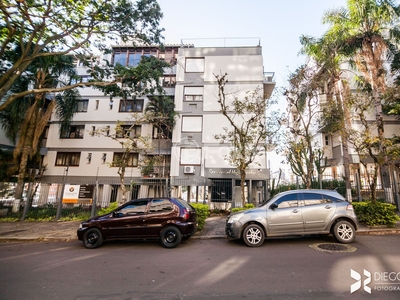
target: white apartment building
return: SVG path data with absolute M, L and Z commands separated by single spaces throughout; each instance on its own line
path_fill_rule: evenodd
M 258 86 L 263 88 L 265 98 L 270 96 L 275 85 L 271 73 L 264 73 L 262 51 L 261 46 L 251 46 L 247 47 L 203 47 L 183 48 L 179 49 L 177 60 L 177 71 L 175 93 L 175 99 L 176 109 L 180 116 L 174 131 L 172 140 L 171 173 L 171 182 L 173 186 L 187 186 L 189 191 L 187 197 L 205 200 L 209 200 L 216 207 L 227 208 L 231 205 L 241 206 L 240 179 L 236 169 L 226 159 L 231 145 L 221 143 L 213 137 L 217 134 L 224 133 L 223 127 L 230 127 L 227 118 L 220 113 L 220 105 L 218 101 L 218 85 L 215 75 L 222 75 L 227 73 L 228 82 L 225 88 L 227 94 L 232 93 L 238 98 L 244 98 L 247 91 L 254 91 Z M 266 153 L 260 153 L 254 166 L 248 170 L 246 175 L 247 203 L 258 203 L 265 200 L 269 175 Z
M 213 202 L 217 205 L 223 203 L 226 208 L 235 202 L 240 203 L 240 182 L 236 170 L 224 158 L 230 146 L 221 144 L 212 135 L 222 132 L 222 128 L 228 125 L 227 120 L 220 112 L 217 96 L 218 89 L 214 74 L 228 73 L 229 87 L 239 92 L 239 96 L 258 87 L 263 87 L 265 97 L 269 97 L 274 89 L 273 73 L 264 73 L 262 51 L 261 46 L 219 47 L 196 47 L 192 45 L 166 45 L 163 51 L 153 45 L 135 48 L 121 45 L 113 47 L 114 53 L 108 57 L 114 64 L 118 61 L 122 64 L 134 66 L 143 55 L 153 55 L 165 60 L 171 64 L 171 68 L 166 69 L 163 81 L 163 86 L 167 94 L 175 98 L 175 106 L 178 113 L 177 124 L 172 134 L 172 140 L 161 139 L 151 124 L 142 124 L 135 129 L 139 134 L 152 136 L 154 149 L 149 155 L 164 155 L 166 159 L 162 166 L 154 167 L 149 178 L 145 177 L 138 165 L 139 155 L 134 152 L 125 173 L 125 183 L 132 186 L 127 199 L 139 197 L 171 195 L 178 197 L 184 197 L 183 191 L 188 190 L 186 198 L 196 201 Z M 97 205 L 107 206 L 111 202 L 121 199 L 120 179 L 116 167 L 112 166 L 113 159 L 122 152 L 120 144 L 103 134 L 97 134 L 101 128 L 103 133 L 113 129 L 118 121 L 125 122 L 123 126 L 130 126 L 132 119 L 132 112 L 142 114 L 149 100 L 147 97 L 138 97 L 132 100 L 112 99 L 96 89 L 86 87 L 80 89 L 82 99 L 74 116 L 68 135 L 60 137 L 57 120 L 54 114 L 46 133 L 45 145 L 41 150 L 45 171 L 41 181 L 40 195 L 36 204 L 42 204 L 55 201 L 60 198 L 60 186 L 71 187 L 78 186 L 90 195 L 85 198 L 91 198 L 94 186 L 98 187 Z M 260 153 L 258 160 L 259 165 L 247 171 L 247 188 L 248 202 L 259 202 L 265 200 L 269 176 L 266 153 Z M 89 79 L 85 69 L 77 63 L 77 69 L 83 81 Z M 73 203 L 88 203 L 84 197 Z

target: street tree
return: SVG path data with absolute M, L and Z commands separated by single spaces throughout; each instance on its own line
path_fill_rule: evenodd
M 109 43 L 115 41 L 129 42 L 133 46 L 139 43 L 159 43 L 162 31 L 159 27 L 159 22 L 162 16 L 159 5 L 156 0 L 91 0 L 77 1 L 51 0 L 39 1 L 35 0 L 23 1 L 14 0 L 8 1 L 0 0 L 0 27 L 2 33 L 0 37 L 0 111 L 5 109 L 16 99 L 29 95 L 54 93 L 60 92 L 80 86 L 105 86 L 123 81 L 125 77 L 132 74 L 116 74 L 113 69 L 99 71 L 95 57 L 102 53 L 109 53 Z M 90 68 L 93 81 L 84 83 L 77 83 L 61 87 L 27 89 L 18 93 L 12 93 L 11 90 L 16 81 L 37 58 L 48 56 L 67 55 L 67 54 L 76 55 L 85 59 L 85 63 Z M 15 62 L 9 58 L 18 46 L 21 50 L 21 55 Z
M 285 93 L 287 102 L 287 113 L 291 118 L 292 121 L 288 123 L 289 136 L 286 151 L 286 158 L 294 174 L 300 177 L 306 188 L 310 188 L 313 180 L 314 172 L 318 166 L 317 171 L 322 172 L 322 167 L 326 162 L 324 155 L 324 150 L 318 141 L 315 141 L 314 136 L 320 128 L 320 120 L 322 111 L 319 100 L 319 93 L 324 86 L 326 78 L 324 73 L 313 65 L 302 65 L 294 73 L 290 75 L 289 84 Z M 320 161 L 323 160 L 324 164 Z
M 332 10 L 325 13 L 324 18 L 324 23 L 329 25 L 326 35 L 335 36 L 340 39 L 341 44 L 340 48 L 341 54 L 349 58 L 351 63 L 354 63 L 358 71 L 362 74 L 369 85 L 373 96 L 373 105 L 375 112 L 377 134 L 379 141 L 379 152 L 383 154 L 384 159 L 381 168 L 384 186 L 390 196 L 390 178 L 387 151 L 388 146 L 384 128 L 382 104 L 382 98 L 387 86 L 387 69 L 385 66 L 386 61 L 390 61 L 399 52 L 398 43 L 400 39 L 399 21 L 400 11 L 400 6 L 389 0 L 347 0 L 347 8 L 341 8 Z
M 149 153 L 153 151 L 151 135 L 142 135 L 140 130 L 138 130 L 147 120 L 142 115 L 136 114 L 132 114 L 131 118 L 127 121 L 117 121 L 115 128 L 104 127 L 97 131 L 97 134 L 107 137 L 118 143 L 122 150 L 121 152 L 115 153 L 112 162 L 108 163 L 109 167 L 118 167 L 117 172 L 120 179 L 120 186 L 122 194 L 122 197 L 119 204 L 125 203 L 127 199 L 126 195 L 131 189 L 135 183 L 131 182 L 127 183 L 125 177 L 127 168 L 137 167 L 142 168 L 144 167 L 144 162 L 143 158 Z
M 222 75 L 215 75 L 218 85 L 218 102 L 220 105 L 220 112 L 225 116 L 231 127 L 223 127 L 225 133 L 214 135 L 214 138 L 222 143 L 229 143 L 231 146 L 229 153 L 225 158 L 232 165 L 236 167 L 240 175 L 242 206 L 246 204 L 245 188 L 246 172 L 249 166 L 256 162 L 257 157 L 264 154 L 269 146 L 273 146 L 278 135 L 280 127 L 280 116 L 278 111 L 271 111 L 267 112 L 276 101 L 269 99 L 265 99 L 261 88 L 257 88 L 252 91 L 248 91 L 244 98 L 239 98 L 231 94 L 226 91 L 227 78 L 228 74 Z
M 315 64 L 315 68 L 325 80 L 324 84 L 324 88 L 320 90 L 319 95 L 320 99 L 324 98 L 324 104 L 320 104 L 322 110 L 321 119 L 321 131 L 331 135 L 339 134 L 342 144 L 344 178 L 346 186 L 346 198 L 351 201 L 352 197 L 351 192 L 350 169 L 350 161 L 349 148 L 345 129 L 348 128 L 351 122 L 347 108 L 346 102 L 350 94 L 350 90 L 348 81 L 342 78 L 345 71 L 342 68 L 342 64 L 345 60 L 344 56 L 340 54 L 341 43 L 336 35 L 327 35 L 317 38 L 303 35 L 300 39 L 302 46 L 301 53 L 308 55 Z
M 15 196 L 14 210 L 18 212 L 19 206 L 19 202 L 22 197 L 24 183 L 26 178 L 31 181 L 34 179 L 34 172 L 28 172 L 29 170 L 42 169 L 40 165 L 40 156 L 38 152 L 43 133 L 53 112 L 53 109 L 64 113 L 59 114 L 60 128 L 60 132 L 68 126 L 73 115 L 76 111 L 76 105 L 77 101 L 80 97 L 79 92 L 75 89 L 67 90 L 63 93 L 56 96 L 44 93 L 40 93 L 19 98 L 14 101 L 4 110 L 0 112 L 0 123 L 8 139 L 16 145 L 13 152 L 14 159 L 18 164 L 18 176 Z M 42 89 L 51 88 L 55 86 L 64 86 L 66 83 L 61 80 L 65 75 L 74 76 L 75 72 L 72 56 L 44 56 L 38 58 L 27 68 L 27 72 L 15 81 L 19 83 L 14 85 L 12 90 L 17 93 L 21 90 L 25 90 L 28 85 L 34 88 Z

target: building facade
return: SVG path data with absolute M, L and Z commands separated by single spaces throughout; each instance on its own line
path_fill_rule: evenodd
M 79 103 L 68 132 L 61 136 L 57 116 L 53 115 L 45 132 L 41 154 L 43 158 L 43 170 L 37 195 L 34 199 L 35 205 L 57 202 L 61 198 L 65 198 L 65 190 L 79 188 L 79 193 L 88 194 L 71 201 L 67 199 L 66 203 L 89 204 L 96 187 L 97 205 L 106 206 L 111 202 L 119 201 L 122 195 L 120 178 L 112 162 L 124 152 L 119 142 L 115 139 L 110 138 L 117 123 L 122 124 L 122 128 L 133 130 L 133 134 L 151 137 L 153 147 L 151 152 L 144 156 L 137 153 L 131 153 L 124 180 L 128 190 L 126 200 L 139 197 L 172 195 L 194 201 L 213 203 L 226 209 L 240 203 L 240 190 L 239 177 L 235 168 L 228 163 L 225 157 L 230 146 L 221 144 L 214 138 L 215 134 L 221 133 L 223 128 L 229 125 L 220 111 L 217 96 L 218 91 L 214 74 L 228 73 L 229 88 L 236 91 L 238 97 L 258 87 L 263 88 L 265 98 L 269 97 L 274 89 L 273 73 L 264 73 L 262 51 L 261 46 L 219 47 L 196 47 L 192 45 L 167 45 L 161 49 L 155 46 L 145 46 L 133 48 L 123 45 L 113 46 L 113 54 L 105 58 L 115 64 L 136 66 L 142 56 L 152 55 L 169 63 L 171 67 L 165 69 L 162 84 L 167 95 L 174 99 L 176 111 L 179 115 L 171 137 L 167 138 L 154 126 L 147 122 L 131 127 L 134 123 L 132 115 L 142 115 L 149 102 L 149 97 L 137 97 L 133 99 L 111 98 L 100 91 L 89 87 L 79 88 L 82 99 Z M 265 201 L 269 176 L 266 153 L 260 153 L 257 159 L 257 165 L 247 171 L 246 191 L 249 202 L 256 203 Z M 163 162 L 152 166 L 145 172 L 140 162 L 153 156 L 163 156 Z M 81 62 L 77 61 L 77 70 L 82 82 L 91 79 Z

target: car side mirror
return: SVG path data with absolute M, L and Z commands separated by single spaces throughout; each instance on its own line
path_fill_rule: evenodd
M 271 204 L 269 208 L 272 210 L 273 210 L 279 207 L 278 206 L 278 205 L 274 203 L 272 204 Z

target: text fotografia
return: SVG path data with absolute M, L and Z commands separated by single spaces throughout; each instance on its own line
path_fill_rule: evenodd
M 351 268 L 350 273 L 351 278 L 356 281 L 350 286 L 350 292 L 353 293 L 363 288 L 364 291 L 370 294 L 374 291 L 400 291 L 400 272 L 376 272 L 372 273 L 364 269 L 362 274 L 352 269 Z M 371 285 L 375 285 L 372 288 Z

